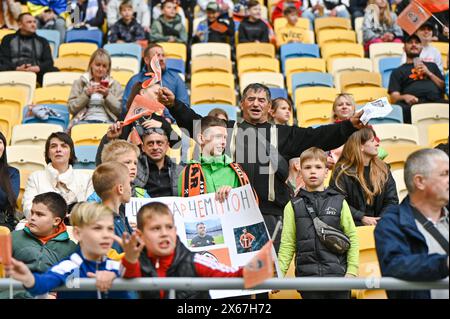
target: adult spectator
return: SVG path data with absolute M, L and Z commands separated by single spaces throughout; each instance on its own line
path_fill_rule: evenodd
M 150 32 L 150 11 L 148 5 L 145 1 L 139 0 L 128 0 L 132 3 L 133 10 L 135 13 L 135 17 L 138 23 L 143 27 L 145 32 Z M 108 27 L 111 28 L 120 18 L 120 6 L 123 0 L 109 0 L 107 7 L 107 19 Z
M 364 15 L 364 12 L 367 5 L 368 0 L 349 0 L 349 11 L 352 17 L 353 22 L 356 18 L 365 16 Z
M 120 83 L 110 76 L 111 66 L 111 59 L 107 51 L 103 49 L 97 49 L 91 56 L 89 63 L 87 72 L 73 83 L 68 102 L 69 111 L 73 116 L 72 125 L 84 123 L 111 123 L 116 121 L 121 112 L 121 102 L 123 91 Z
M 265 22 L 261 18 L 261 6 L 258 0 L 250 0 L 248 3 L 248 16 L 240 23 L 239 28 L 239 43 L 256 42 L 269 42 L 269 29 Z
M 124 1 L 119 5 L 120 10 L 120 14 L 121 18 L 111 27 L 109 32 L 108 39 L 110 43 L 130 43 L 138 41 L 145 40 L 146 38 L 145 30 L 138 21 L 134 18 L 134 14 L 133 7 L 131 1 Z
M 322 17 L 340 17 L 350 19 L 350 14 L 348 11 L 348 1 L 344 0 L 309 0 L 310 7 L 305 10 L 302 14 L 302 16 L 308 18 L 314 25 L 314 19 Z
M 232 13 L 234 9 L 234 4 L 232 0 L 197 0 L 197 3 L 201 10 L 201 15 L 203 15 L 208 12 L 207 11 L 207 6 L 212 2 L 217 3 L 218 7 L 218 12 L 220 17 L 223 18 L 227 19 L 232 17 Z
M 53 59 L 48 41 L 44 38 L 36 35 L 36 19 L 29 13 L 23 13 L 19 15 L 19 29 L 16 33 L 7 35 L 2 39 L 0 49 L 0 71 L 23 71 L 32 72 L 37 74 L 37 81 L 42 84 L 43 75 L 47 72 L 58 71 L 53 64 Z
M 5 137 L 0 131 L 0 226 L 7 226 L 12 232 L 16 224 L 15 215 L 17 205 L 16 203 L 20 188 L 20 174 L 18 170 L 8 165 L 6 150 L 7 142 Z
M 19 16 L 21 12 L 21 7 L 20 3 L 13 0 L 4 0 L 0 5 L 0 29 L 5 29 L 3 28 L 9 29 L 16 30 L 18 29 L 18 25 L 17 21 Z
M 341 155 L 335 166 L 330 182 L 330 186 L 343 194 L 350 207 L 356 226 L 369 225 L 376 225 L 378 221 L 388 208 L 392 205 L 398 205 L 398 199 L 395 182 L 388 166 L 378 156 L 379 139 L 378 141 L 375 131 L 371 128 L 363 128 L 357 132 L 353 133 L 345 144 Z
M 396 14 L 390 11 L 387 0 L 369 0 L 368 5 L 365 12 L 362 29 L 363 31 L 363 42 L 365 51 L 368 52 L 371 44 L 373 43 L 394 42 L 401 43 L 402 41 L 403 32 L 397 22 L 397 18 Z
M 433 281 L 449 277 L 449 259 L 448 254 L 449 242 L 449 220 L 448 211 L 445 207 L 449 201 L 449 158 L 443 151 L 434 149 L 422 149 L 411 154 L 407 159 L 404 170 L 404 180 L 409 194 L 400 205 L 392 206 L 388 209 L 375 229 L 375 239 L 378 257 L 383 277 L 393 277 L 408 281 Z M 438 290 L 387 291 L 388 297 L 398 299 L 449 299 L 449 289 Z
M 420 103 L 447 103 L 443 98 L 444 88 L 444 78 L 437 65 L 431 62 L 422 62 L 419 57 L 422 50 L 422 45 L 419 37 L 415 34 L 405 39 L 404 49 L 406 56 L 406 63 L 394 70 L 391 74 L 388 89 L 392 102 L 402 107 L 403 111 L 403 118 L 405 123 L 411 123 L 411 106 Z
M 206 246 L 215 245 L 215 243 L 214 239 L 211 235 L 207 234 L 206 225 L 202 222 L 200 222 L 196 224 L 197 234 L 191 241 L 190 246 L 193 247 L 202 247 Z
M 64 14 L 68 11 L 67 8 L 67 0 L 28 0 L 27 5 L 30 13 L 35 17 L 37 21 L 37 25 L 38 29 L 44 29 L 57 30 L 60 35 L 60 43 L 64 43 L 65 38 L 66 26 Z
M 162 14 L 159 18 L 153 21 L 151 29 L 150 37 L 150 41 L 155 42 L 170 42 L 187 43 L 187 32 L 181 20 L 181 17 L 177 13 L 176 8 L 177 6 L 175 2 L 171 0 L 167 0 L 161 4 Z
M 55 132 L 50 135 L 47 140 L 45 146 L 45 160 L 47 164 L 46 169 L 33 172 L 28 179 L 23 197 L 22 205 L 25 216 L 29 216 L 33 198 L 37 195 L 48 192 L 55 192 L 61 195 L 69 206 L 77 202 L 84 201 L 93 193 L 93 188 L 90 175 L 85 173 L 74 170 L 72 166 L 76 159 L 73 140 L 68 134 L 61 132 Z
M 71 9 L 76 11 L 74 25 L 71 27 L 85 29 L 91 27 L 96 27 L 99 29 L 101 29 L 103 25 L 105 17 L 105 14 L 103 10 L 103 6 L 101 0 L 73 0 Z
M 344 144 L 346 140 L 360 125 L 359 119 L 362 113 L 360 112 L 349 120 L 338 124 L 313 128 L 302 128 L 294 126 L 271 125 L 267 120 L 267 116 L 271 103 L 271 95 L 269 89 L 261 84 L 253 83 L 246 87 L 240 104 L 242 111 L 243 122 L 227 121 L 227 127 L 233 131 L 228 133 L 227 152 L 235 161 L 241 165 L 248 176 L 251 184 L 255 189 L 259 199 L 260 208 L 269 231 L 272 235 L 277 223 L 281 218 L 284 207 L 289 200 L 289 193 L 285 182 L 288 176 L 288 161 L 294 157 L 298 157 L 301 152 L 309 147 L 316 146 L 326 150 L 332 149 Z M 160 101 L 168 107 L 180 127 L 185 128 L 193 137 L 193 121 L 202 118 L 177 99 L 169 89 L 163 87 L 160 92 Z M 274 245 L 278 248 L 279 244 L 279 235 Z
M 272 14 L 272 22 L 281 17 L 283 17 L 284 11 L 287 7 L 295 7 L 298 11 L 301 16 L 302 11 L 301 10 L 302 5 L 302 1 L 298 0 L 280 0 L 277 5 L 276 5 Z

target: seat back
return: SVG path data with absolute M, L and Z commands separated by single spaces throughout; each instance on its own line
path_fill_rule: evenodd
M 382 97 L 387 97 L 389 101 L 389 95 L 386 88 L 376 87 L 355 87 L 347 89 L 347 93 L 352 94 L 357 105 L 363 105 L 369 102 L 373 101 Z
M 402 169 L 398 169 L 394 170 L 391 170 L 391 172 L 396 184 L 396 189 L 398 197 L 400 202 L 408 195 L 408 193 L 404 179 L 404 170 Z
M 16 124 L 20 123 L 22 119 L 22 107 L 27 104 L 27 95 L 26 91 L 22 87 L 18 87 L 10 86 L 12 87 L 4 86 L 0 86 L 0 108 L 8 109 L 12 110 L 12 114 L 10 115 L 10 119 Z
M 412 153 L 422 148 L 421 146 L 417 145 L 410 144 L 404 143 L 400 143 L 393 145 L 386 144 L 382 143 L 384 148 L 388 154 L 384 161 L 390 165 L 391 170 L 403 169 L 406 162 L 407 157 Z
M 383 87 L 388 88 L 391 74 L 394 69 L 398 68 L 401 64 L 401 57 L 395 56 L 393 57 L 388 57 L 380 58 L 378 61 L 379 71 L 382 77 L 383 85 Z
M 369 56 L 373 63 L 373 70 L 379 70 L 379 60 L 386 57 L 401 57 L 404 51 L 403 48 L 404 47 L 403 43 L 393 43 L 384 42 L 382 43 L 374 43 L 370 45 L 369 50 Z
M 259 57 L 257 58 L 243 58 L 238 61 L 238 73 L 240 77 L 242 74 L 252 72 L 271 72 L 278 73 L 280 72 L 279 61 L 274 58 Z
M 19 88 L 25 91 L 25 103 L 30 104 L 33 98 L 36 86 L 36 74 L 32 72 L 16 71 L 2 71 L 0 74 L 0 88 L 4 87 L 13 88 Z M 19 95 L 22 97 L 22 94 Z
M 448 143 L 448 142 L 449 122 L 445 123 L 431 124 L 428 129 L 428 146 L 433 148 L 442 143 Z
M 38 123 L 34 124 L 23 124 L 14 126 L 13 128 L 11 140 L 11 145 L 34 145 L 45 146 L 46 141 L 49 135 L 55 132 L 61 132 L 63 128 L 59 125 L 55 124 L 45 124 Z
M 94 145 L 79 145 L 75 146 L 75 152 L 77 159 L 76 163 L 74 163 L 73 168 L 76 169 L 90 169 L 94 170 L 96 167 L 96 155 L 98 147 Z
M 23 117 L 22 124 L 30 124 L 34 123 L 49 124 L 56 124 L 60 126 L 65 130 L 68 126 L 70 118 L 70 114 L 68 109 L 66 105 L 60 104 L 46 104 L 45 106 L 55 111 L 56 115 L 49 114 L 48 119 L 41 119 L 34 116 L 34 114 L 30 113 L 28 107 L 23 108 Z
M 48 87 L 44 87 L 36 89 L 35 95 L 33 100 L 34 104 L 67 104 L 68 100 L 71 90 L 71 86 L 52 86 Z
M 36 29 L 36 34 L 46 39 L 51 47 L 53 59 L 57 58 L 60 42 L 60 35 L 59 31 L 55 30 L 40 29 Z
M 347 92 L 348 89 L 362 87 L 366 88 L 367 87 L 381 87 L 381 78 L 380 74 L 376 72 L 358 71 L 351 71 L 349 72 L 342 72 L 340 75 L 340 86 L 341 92 Z
M 236 48 L 236 60 L 238 61 L 243 58 L 251 58 L 260 57 L 275 58 L 275 48 L 273 44 L 269 43 L 255 43 L 239 43 Z
M 232 73 L 232 64 L 231 60 L 223 56 L 222 57 L 218 56 L 207 57 L 206 55 L 201 57 L 193 58 L 191 62 L 191 73 L 193 74 L 203 72 L 219 72 Z
M 109 53 L 111 57 L 131 57 L 137 60 L 138 63 L 140 63 L 142 56 L 142 49 L 140 45 L 135 43 L 108 43 L 110 44 L 105 44 L 104 49 Z
M 285 68 L 286 61 L 292 58 L 320 58 L 319 46 L 316 44 L 291 43 L 290 43 L 280 46 L 280 57 L 283 70 L 284 72 Z
M 226 87 L 213 87 L 211 88 L 196 88 L 191 91 L 191 105 L 200 104 L 225 104 L 236 105 L 236 96 L 234 90 L 230 88 Z
M 92 54 L 96 51 L 98 47 L 97 45 L 93 43 L 74 42 L 72 43 L 62 43 L 59 48 L 59 52 L 58 56 L 59 58 L 66 57 L 77 58 L 82 57 L 85 59 L 89 60 Z
M 404 143 L 409 144 L 415 145 L 419 145 L 419 136 L 417 127 L 413 125 L 409 124 L 378 124 L 373 126 L 373 127 L 381 141 L 381 145 L 384 147 L 388 145 L 395 145 Z
M 6 148 L 8 161 L 8 164 L 20 170 L 27 170 L 33 172 L 37 170 L 41 170 L 45 169 L 46 165 L 44 155 L 45 150 L 43 146 L 29 145 L 14 145 Z
M 93 145 L 97 146 L 104 135 L 105 135 L 110 124 L 97 123 L 93 124 L 79 124 L 74 126 L 71 131 L 71 136 L 73 141 L 75 145 Z
M 416 104 L 411 107 L 411 114 L 412 124 L 418 127 L 419 133 L 419 138 L 420 144 L 424 146 L 428 146 L 429 144 L 428 132 L 430 125 L 438 124 L 443 123 L 449 123 L 449 105 L 444 103 L 426 103 L 424 104 Z M 446 131 L 442 133 L 444 136 L 446 133 L 448 138 L 448 132 Z
M 192 74 L 191 81 L 191 89 L 195 88 L 210 87 L 225 87 L 232 88 L 234 91 L 235 86 L 234 81 L 234 75 L 229 73 L 219 72 L 204 72 Z
M 43 87 L 57 86 L 61 86 L 72 87 L 73 83 L 80 78 L 83 73 L 79 72 L 63 72 L 59 71 L 61 72 L 48 72 L 44 74 L 43 81 Z
M 226 59 L 231 60 L 231 46 L 226 43 L 196 43 L 191 46 L 191 59 L 197 58 L 204 57 L 221 57 Z
M 264 85 L 270 88 L 277 88 L 284 89 L 284 78 L 281 73 L 265 72 L 251 72 L 249 73 L 244 73 L 240 78 L 240 90 L 242 95 L 244 90 L 249 84 L 254 83 L 259 83 Z
M 73 30 L 68 30 L 66 33 L 66 43 L 81 42 L 93 43 L 94 44 L 98 47 L 102 47 L 103 39 L 103 33 L 102 31 L 98 29 L 88 30 L 79 30 L 71 29 Z

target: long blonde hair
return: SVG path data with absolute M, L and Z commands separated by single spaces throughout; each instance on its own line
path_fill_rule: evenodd
M 380 16 L 380 9 L 376 4 L 376 0 L 369 0 L 366 9 L 366 11 L 373 11 L 375 26 L 380 26 L 378 25 L 384 24 L 388 26 L 392 26 L 393 22 L 389 5 L 389 3 L 385 0 L 383 1 L 386 1 L 386 7 L 382 16 Z
M 383 190 L 387 181 L 389 172 L 388 167 L 385 163 L 376 156 L 373 157 L 370 162 L 370 175 L 369 177 L 373 190 L 370 189 L 364 177 L 364 166 L 363 155 L 361 151 L 361 146 L 376 136 L 375 131 L 371 128 L 363 128 L 351 135 L 344 146 L 342 154 L 335 166 L 335 170 L 332 175 L 336 174 L 335 181 L 336 186 L 342 191 L 344 191 L 339 184 L 340 179 L 344 174 L 359 181 L 366 199 L 366 201 L 369 205 L 373 204 L 375 196 L 381 193 Z
M 108 65 L 107 75 L 110 76 L 110 75 L 112 64 L 111 58 L 109 54 L 105 49 L 101 48 L 99 48 L 91 55 L 90 60 L 88 66 L 88 72 L 92 77 L 92 73 L 91 69 L 92 65 L 97 59 L 103 62 L 106 62 Z

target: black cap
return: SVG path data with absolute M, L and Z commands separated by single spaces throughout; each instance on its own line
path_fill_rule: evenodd
M 433 30 L 434 25 L 433 24 L 431 21 L 432 20 L 428 20 L 420 26 L 419 29 L 426 27 L 428 27 Z
M 415 39 L 419 42 L 421 43 L 421 41 L 419 37 L 415 34 L 411 34 L 413 35 L 409 35 L 405 37 L 404 41 L 405 43 L 409 42 L 414 39 Z

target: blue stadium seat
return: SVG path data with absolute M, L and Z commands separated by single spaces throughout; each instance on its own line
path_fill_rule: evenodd
M 402 108 L 398 105 L 392 105 L 393 109 L 391 113 L 389 113 L 386 117 L 382 118 L 376 118 L 369 121 L 369 124 L 373 125 L 378 124 L 391 124 L 389 123 L 403 124 L 403 113 Z
M 55 124 L 61 125 L 65 129 L 67 128 L 69 123 L 70 117 L 69 111 L 66 105 L 58 104 L 43 104 L 52 109 L 60 115 L 59 117 L 50 115 L 48 119 L 44 120 L 37 118 L 33 115 L 28 115 L 28 107 L 23 107 L 23 117 L 22 124 L 38 123 Z
M 97 29 L 92 29 L 94 30 L 70 30 L 66 32 L 66 41 L 67 43 L 74 42 L 85 42 L 97 44 L 98 47 L 102 47 L 103 39 L 103 35 L 102 31 Z
M 199 104 L 195 105 L 192 105 L 191 108 L 198 114 L 202 116 L 207 116 L 207 115 L 211 110 L 215 108 L 219 108 L 225 111 L 228 115 L 229 120 L 233 120 L 236 121 L 237 117 L 237 113 L 239 109 L 237 106 L 222 104 Z
M 185 75 L 185 63 L 183 60 L 179 59 L 166 59 L 166 68 L 182 74 Z
M 288 94 L 286 90 L 281 88 L 275 88 L 269 87 L 270 93 L 271 93 L 271 97 L 272 99 L 279 98 L 283 98 L 287 99 L 288 98 Z
M 96 164 L 95 162 L 97 150 L 97 146 L 89 145 L 78 145 L 80 146 L 75 146 L 75 152 L 77 159 L 76 163 L 73 166 L 74 169 L 94 169 L 96 168 Z
M 54 30 L 38 29 L 36 32 L 38 36 L 44 37 L 49 43 L 53 49 L 52 54 L 54 59 L 56 59 L 58 54 L 58 51 L 60 43 L 60 35 L 59 31 Z
M 283 74 L 285 69 L 285 61 L 290 58 L 307 57 L 320 58 L 319 46 L 316 44 L 292 43 L 281 45 L 280 50 L 280 57 Z
M 105 50 L 108 51 L 111 57 L 134 57 L 139 61 L 141 61 L 142 54 L 142 50 L 141 46 L 135 43 L 114 43 L 112 44 L 106 44 L 104 47 Z
M 300 73 L 292 74 L 292 88 L 293 92 L 300 87 L 309 87 L 316 86 L 329 87 L 333 87 L 334 84 L 332 75 L 328 73 L 314 72 L 304 72 Z
M 390 76 L 393 70 L 397 68 L 401 65 L 401 58 L 399 57 L 386 57 L 388 58 L 383 58 L 379 60 L 379 73 L 381 74 L 382 78 L 383 87 L 388 88 Z

